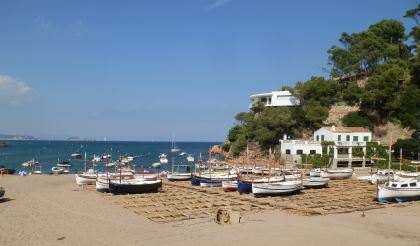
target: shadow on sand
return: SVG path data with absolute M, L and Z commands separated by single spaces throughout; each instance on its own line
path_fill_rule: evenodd
M 0 203 L 1 203 L 12 201 L 16 199 L 8 198 L 0 198 Z

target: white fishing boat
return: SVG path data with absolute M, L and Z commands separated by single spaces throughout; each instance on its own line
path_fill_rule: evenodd
M 99 192 L 108 192 L 109 190 L 109 180 L 105 177 L 102 176 L 97 178 L 95 183 L 96 189 Z
M 303 188 L 303 184 L 301 180 L 296 180 L 292 181 L 288 181 L 269 183 L 252 183 L 252 193 L 253 193 L 255 197 L 267 196 L 284 195 L 291 194 L 299 191 Z
M 53 166 L 51 170 L 53 174 L 62 174 L 64 172 L 64 168 L 62 167 Z
M 166 178 L 170 181 L 184 181 L 191 180 L 191 175 L 190 166 L 188 165 L 175 165 L 174 162 L 174 157 L 172 160 L 171 172 L 169 172 L 167 173 Z M 182 170 L 184 171 L 179 171 Z
M 36 166 L 32 166 L 32 174 L 40 174 L 44 173 L 42 171 L 42 166 L 38 165 L 34 165 Z
M 352 169 L 324 169 L 326 170 L 321 170 L 320 175 L 320 177 L 334 179 L 346 179 L 351 178 L 354 172 L 354 170 Z
M 383 202 L 390 202 L 395 201 L 399 202 L 416 200 L 420 199 L 420 180 L 407 180 L 403 181 L 391 180 L 387 182 L 382 186 L 378 190 L 378 201 Z
M 179 173 L 176 172 L 172 173 L 167 173 L 166 178 L 170 181 L 186 181 L 191 180 L 191 173 Z
M 102 160 L 111 159 L 111 154 L 103 154 L 101 158 Z
M 183 156 L 187 154 L 188 153 L 184 152 L 182 152 L 178 155 Z
M 97 173 L 92 169 L 90 169 L 86 172 L 84 172 L 80 174 L 76 174 L 75 176 L 76 182 L 78 185 L 91 184 L 95 184 L 97 176 Z
M 83 156 L 79 153 L 73 153 L 72 155 L 71 153 L 71 158 L 74 159 L 81 159 L 82 157 Z
M 329 178 L 315 177 L 311 177 L 308 179 L 304 179 L 303 182 L 303 186 L 306 188 L 322 188 L 327 186 L 329 181 Z
M 194 162 L 195 159 L 194 158 L 192 155 L 188 155 L 186 159 L 187 159 L 188 162 Z
M 167 164 L 168 162 L 167 155 L 164 153 L 163 153 L 159 155 L 159 160 L 161 164 Z
M 35 165 L 38 165 L 39 163 L 39 162 L 34 160 L 33 158 L 32 160 L 30 160 L 21 164 L 23 168 L 24 167 L 31 167 Z

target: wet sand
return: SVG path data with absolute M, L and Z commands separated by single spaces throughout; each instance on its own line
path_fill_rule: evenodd
M 0 185 L 6 189 L 6 199 L 0 202 L 0 245 L 166 245 L 275 245 L 301 245 L 305 244 L 316 245 L 420 245 L 420 239 L 420 203 L 417 202 L 403 207 L 390 207 L 366 211 L 364 218 L 360 212 L 314 216 L 302 216 L 278 210 L 269 210 L 262 212 L 246 214 L 243 223 L 234 225 L 218 225 L 210 218 L 194 219 L 162 224 L 151 221 L 145 217 L 125 208 L 115 201 L 95 192 L 84 190 L 75 184 L 73 175 L 63 176 L 32 175 L 27 177 L 9 176 L 0 176 Z

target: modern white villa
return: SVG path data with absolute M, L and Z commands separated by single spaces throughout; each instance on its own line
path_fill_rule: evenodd
M 331 151 L 333 151 L 332 156 L 333 158 L 332 163 L 332 167 L 366 167 L 366 161 L 365 156 L 353 155 L 353 151 L 359 153 L 363 152 L 366 155 L 366 143 L 372 140 L 372 134 L 368 129 L 360 127 L 337 127 L 334 126 L 330 127 L 322 127 L 314 132 L 313 140 L 309 141 L 303 140 L 287 140 L 284 136 L 283 140 L 280 140 L 281 144 L 281 152 L 283 160 L 289 163 L 301 163 L 300 156 L 302 154 L 322 154 L 322 148 L 321 141 L 329 141 L 334 142 Z
M 250 105 L 250 107 L 257 102 L 261 102 L 265 104 L 265 106 L 299 106 L 300 104 L 300 100 L 291 94 L 290 91 L 273 91 L 273 92 L 257 94 L 251 95 L 250 98 L 252 102 Z

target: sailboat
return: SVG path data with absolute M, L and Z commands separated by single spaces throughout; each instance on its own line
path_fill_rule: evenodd
M 179 152 L 181 149 L 177 147 L 175 143 L 175 139 L 174 135 L 173 135 L 171 147 L 171 152 Z

